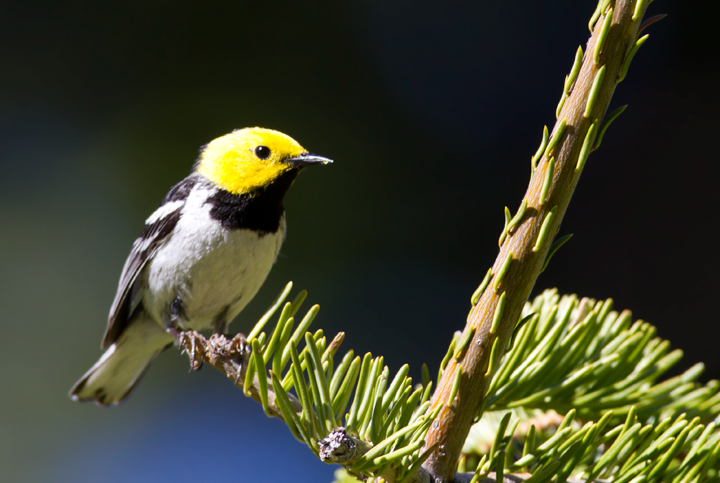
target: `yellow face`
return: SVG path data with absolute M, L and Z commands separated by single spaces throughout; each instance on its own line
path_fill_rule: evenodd
M 244 194 L 266 186 L 281 175 L 292 169 L 297 169 L 297 165 L 292 163 L 298 158 L 308 154 L 306 150 L 292 138 L 277 131 L 255 127 L 237 130 L 210 142 L 203 151 L 196 170 L 223 189 L 234 194 Z

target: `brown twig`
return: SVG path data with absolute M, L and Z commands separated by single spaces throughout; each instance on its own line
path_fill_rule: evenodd
M 540 156 L 521 207 L 522 215 L 512 225 L 507 236 L 501 238 L 501 249 L 492 268 L 492 277 L 470 315 L 463 334 L 472 333 L 464 356 L 451 358 L 442 375 L 432 401 L 433 407 L 443 406 L 426 439 L 426 447 L 440 444 L 424 465 L 436 481 L 451 481 L 454 477 L 462 446 L 481 407 L 488 384 L 518 321 L 523 307 L 545 262 L 554 237 L 558 230 L 580 176 L 583 164 L 579 158 L 589 153 L 622 72 L 626 57 L 634 45 L 647 2 L 642 0 L 618 0 L 608 3 L 595 25 L 587 46 L 577 78 L 565 89 L 564 102 L 558 113 L 558 119 L 544 153 Z M 641 2 L 639 12 L 635 12 L 637 2 Z M 448 399 L 456 394 L 454 402 Z
M 191 368 L 198 368 L 202 362 L 209 364 L 222 373 L 238 387 L 243 387 L 248 362 L 251 351 L 246 342 L 244 334 L 238 334 L 232 339 L 227 339 L 223 334 L 213 334 L 209 340 L 196 331 L 187 331 L 179 334 L 178 339 L 180 345 L 189 356 Z M 270 413 L 274 416 L 284 420 L 282 413 L 276 402 L 276 396 L 270 383 L 268 394 L 268 402 Z M 257 401 L 261 402 L 258 382 L 256 376 L 249 390 L 250 396 Z M 298 415 L 303 411 L 299 401 L 291 394 L 286 394 Z

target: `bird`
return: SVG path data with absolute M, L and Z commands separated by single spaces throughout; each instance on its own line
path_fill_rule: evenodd
M 175 342 L 175 335 L 182 331 L 193 330 L 226 333 L 228 325 L 255 296 L 272 268 L 285 237 L 286 222 L 283 198 L 301 170 L 307 166 L 329 164 L 332 160 L 309 152 L 292 138 L 278 131 L 256 127 L 239 129 L 213 140 L 203 147 L 190 175 L 171 188 L 156 211 L 148 217 L 123 267 L 101 346 L 106 351 L 70 390 L 70 397 L 77 401 L 93 401 L 102 406 L 115 405 L 126 399 L 156 357 Z

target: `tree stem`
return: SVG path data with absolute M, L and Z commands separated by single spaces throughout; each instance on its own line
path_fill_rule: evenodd
M 438 448 L 423 465 L 436 481 L 453 481 L 463 444 L 475 419 L 481 412 L 485 392 L 520 317 L 522 309 L 542 269 L 555 236 L 558 231 L 584 165 L 584 159 L 590 151 L 619 79 L 627 69 L 626 58 L 634 45 L 643 14 L 649 2 L 642 0 L 617 0 L 613 2 L 600 0 L 599 8 L 605 9 L 595 23 L 582 60 L 582 65 L 573 83 L 574 71 L 566 83 L 562 103 L 557 116 L 558 120 L 534 171 L 521 206 L 525 211 L 502 240 L 501 248 L 492 268 L 492 277 L 470 314 L 464 333 L 472 332 L 471 341 L 463 357 L 451 358 L 433 395 L 432 408 L 443 406 L 426 439 L 426 448 L 439 443 Z M 448 401 L 460 372 L 456 401 Z

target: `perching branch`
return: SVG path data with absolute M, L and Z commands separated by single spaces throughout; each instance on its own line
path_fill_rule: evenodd
M 208 363 L 227 377 L 238 387 L 244 386 L 251 350 L 243 334 L 239 334 L 229 340 L 223 334 L 213 334 L 209 340 L 196 331 L 186 331 L 179 334 L 179 344 L 189 356 L 192 369 L 198 369 L 202 363 Z M 273 390 L 268 390 L 268 398 L 269 414 L 284 420 L 282 412 L 276 403 L 276 395 Z M 255 377 L 249 389 L 248 395 L 257 401 L 262 403 L 259 382 Z M 299 401 L 291 394 L 287 394 L 293 408 L 297 412 L 301 412 L 302 408 Z
M 312 334 L 307 331 L 318 311 L 318 306 L 312 307 L 295 328 L 295 317 L 306 296 L 304 290 L 291 302 L 285 303 L 277 322 L 264 329 L 275 313 L 283 304 L 292 287 L 290 282 L 273 305 L 247 336 L 239 335 L 230 340 L 221 335 L 214 335 L 208 340 L 196 332 L 178 334 L 179 345 L 189 354 L 192 369 L 206 361 L 261 404 L 267 414 L 282 419 L 296 438 L 305 443 L 324 462 L 341 464 L 350 474 L 366 477 L 379 477 L 388 483 L 431 483 L 430 474 L 420 466 L 435 447 L 422 451 L 426 433 L 438 412 L 429 410 L 430 382 L 413 386 L 405 364 L 392 379 L 382 357 L 373 358 L 368 352 L 362 359 L 349 350 L 336 367 L 334 357 L 345 335 L 341 332 L 328 342 L 321 329 Z
M 703 425 L 720 411 L 720 385 L 715 380 L 703 387 L 692 381 L 700 375 L 701 366 L 656 385 L 655 379 L 679 360 L 679 351 L 668 353 L 669 344 L 654 336 L 656 329 L 640 320 L 632 324 L 628 310 L 620 314 L 611 310 L 612 300 L 599 301 L 573 296 L 560 297 L 550 289 L 525 306 L 524 313 L 533 315 L 514 337 L 509 354 L 496 373 L 485 403 L 489 410 L 464 445 L 465 457 L 475 460 L 467 465 L 464 459 L 453 479 L 458 483 L 544 481 L 557 476 L 558 482 L 577 474 L 576 483 L 601 482 L 603 477 L 625 482 L 641 473 L 649 475 L 649 481 L 700 481 L 717 476 L 714 464 L 720 456 L 720 435 L 714 422 Z M 366 354 L 361 365 L 351 350 L 336 368 L 332 358 L 343 338 L 342 332 L 328 343 L 322 332 L 305 332 L 318 306 L 312 308 L 294 332 L 293 316 L 299 309 L 305 292 L 284 307 L 276 325 L 263 329 L 290 289 L 290 285 L 246 339 L 242 334 L 230 340 L 218 334 L 207 340 L 194 331 L 178 335 L 181 347 L 189 354 L 193 369 L 203 362 L 212 365 L 262 405 L 268 414 L 282 418 L 296 437 L 306 443 L 323 462 L 342 464 L 347 474 L 390 483 L 432 483 L 433 477 L 421 465 L 436 447 L 422 451 L 428 429 L 438 411 L 429 412 L 429 382 L 413 387 L 404 365 L 391 381 L 382 359 Z M 577 405 L 562 418 L 532 408 L 561 409 Z M 299 352 L 295 344 L 305 335 L 306 347 Z M 356 395 L 349 413 L 345 412 L 352 393 Z M 497 411 L 514 407 L 519 413 L 504 412 Z M 286 371 L 283 357 L 292 362 Z M 598 417 L 597 423 L 586 419 Z
M 423 465 L 437 481 L 449 481 L 453 479 L 463 444 L 482 404 L 490 379 L 504 353 L 520 316 L 524 304 L 545 264 L 587 157 L 610 123 L 601 124 L 617 84 L 625 77 L 630 60 L 646 37 L 637 41 L 637 34 L 648 0 L 601 0 L 590 24 L 592 32 L 584 56 L 579 49 L 574 67 L 565 82 L 564 92 L 557 111 L 558 120 L 549 139 L 547 135 L 532 162 L 533 172 L 528 189 L 516 216 L 512 218 L 506 214 L 506 227 L 500 239 L 500 251 L 480 290 L 473 298 L 475 303 L 460 341 L 443 372 L 432 400 L 432 408 L 440 411 L 426 438 L 426 446 L 439 445 Z

